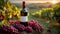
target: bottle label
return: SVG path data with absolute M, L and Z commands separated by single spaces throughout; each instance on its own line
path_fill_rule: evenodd
M 27 22 L 28 20 L 28 16 L 20 16 L 20 21 L 23 22 Z

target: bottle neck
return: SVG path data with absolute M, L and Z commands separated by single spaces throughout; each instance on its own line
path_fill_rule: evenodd
M 22 12 L 28 12 L 27 9 L 28 8 L 23 7 L 22 10 Z
M 27 7 L 23 6 L 22 8 L 25 9 Z

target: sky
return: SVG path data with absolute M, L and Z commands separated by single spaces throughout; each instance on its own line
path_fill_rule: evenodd
M 56 3 L 59 2 L 60 2 L 60 0 L 10 0 L 10 2 L 15 3 L 21 3 L 22 1 L 26 1 L 28 3 L 40 3 L 51 2 L 55 3 L 56 1 Z

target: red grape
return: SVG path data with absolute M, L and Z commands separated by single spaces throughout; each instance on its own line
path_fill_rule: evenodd
M 28 26 L 26 26 L 25 31 L 29 33 L 32 32 L 32 27 Z
M 24 31 L 25 30 L 25 26 L 21 24 L 16 24 L 15 27 L 16 28 L 20 31 Z
M 16 20 L 16 22 L 14 22 L 20 24 L 20 20 Z

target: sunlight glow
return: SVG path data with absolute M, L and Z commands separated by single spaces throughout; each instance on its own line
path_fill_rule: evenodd
M 57 2 L 57 0 L 52 0 L 51 2 L 52 4 L 56 4 Z

